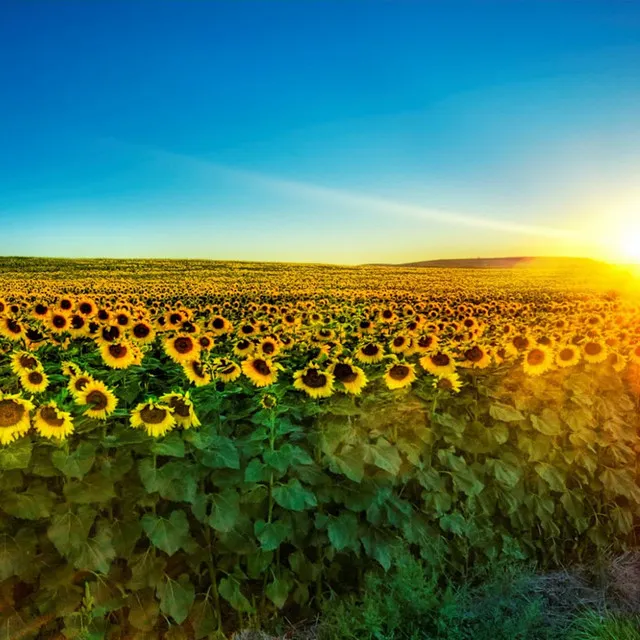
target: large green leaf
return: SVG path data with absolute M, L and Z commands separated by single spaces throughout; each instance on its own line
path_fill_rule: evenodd
M 492 403 L 489 409 L 490 416 L 495 419 L 505 422 L 514 422 L 524 420 L 524 415 L 517 409 L 509 405 L 502 403 Z
M 250 613 L 254 610 L 250 602 L 242 593 L 240 589 L 240 584 L 234 577 L 230 577 L 221 579 L 219 586 L 219 594 L 237 611 Z
M 10 492 L 5 492 L 1 495 L 0 506 L 4 512 L 17 518 L 32 520 L 40 519 L 49 517 L 55 501 L 56 496 L 47 489 L 46 485 L 35 483 L 25 491 L 20 493 Z
M 261 548 L 265 551 L 275 551 L 292 533 L 292 527 L 290 523 L 280 520 L 269 523 L 262 520 L 257 520 L 254 525 L 254 532 L 261 545 Z
M 371 463 L 380 468 L 395 476 L 399 472 L 402 461 L 397 449 L 392 445 L 385 438 L 381 437 L 377 441 L 375 445 L 367 447 L 367 454 L 370 459 Z
M 189 525 L 185 512 L 181 510 L 174 510 L 168 518 L 152 514 L 146 513 L 142 519 L 142 527 L 154 546 L 171 556 L 190 540 Z
M 171 431 L 167 436 L 153 443 L 151 450 L 154 454 L 180 458 L 183 458 L 185 454 L 185 446 L 180 431 Z
M 553 465 L 546 463 L 537 463 L 534 468 L 536 472 L 549 486 L 554 491 L 564 492 L 566 488 L 566 472 Z
M 236 469 L 240 469 L 239 454 L 234 442 L 230 439 L 222 436 L 212 436 L 209 445 L 201 454 L 200 460 L 202 464 L 210 468 L 221 469 L 225 468 Z
M 265 463 L 274 469 L 284 474 L 290 466 L 296 464 L 312 464 L 313 460 L 306 451 L 300 447 L 286 443 L 281 447 L 273 451 L 266 451 L 263 456 Z
M 173 580 L 169 576 L 165 576 L 165 580 L 158 585 L 157 590 L 160 600 L 160 608 L 163 613 L 172 617 L 178 625 L 183 623 L 187 618 L 195 599 L 195 589 L 189 578 L 188 574 L 181 574 L 177 580 Z
M 277 576 L 266 586 L 266 595 L 275 605 L 278 609 L 282 609 L 286 603 L 289 594 L 294 585 L 293 581 L 289 576 L 283 575 L 279 577 Z
M 640 488 L 636 483 L 634 475 L 632 471 L 628 469 L 611 469 L 607 468 L 598 476 L 607 491 L 612 494 L 625 496 L 636 504 L 640 504 Z
M 307 508 L 315 507 L 317 504 L 316 496 L 310 491 L 302 486 L 299 480 L 294 478 L 287 483 L 274 488 L 273 495 L 275 502 L 283 508 L 295 511 L 302 511 Z
M 68 454 L 61 450 L 54 451 L 51 457 L 53 465 L 62 472 L 65 476 L 73 478 L 82 478 L 88 473 L 93 465 L 95 457 L 95 447 L 92 443 L 86 442 L 81 442 L 76 449 Z
M 70 553 L 70 559 L 74 567 L 82 570 L 97 571 L 106 574 L 108 573 L 111 565 L 111 561 L 115 558 L 115 552 L 112 542 L 112 533 L 109 526 L 105 521 L 98 526 L 96 534 L 88 538 Z
M 6 446 L 0 446 L 0 470 L 4 471 L 14 469 L 25 469 L 28 467 L 32 451 L 32 444 L 30 438 L 24 437 L 13 442 Z
M 108 477 L 99 472 L 95 472 L 78 480 L 73 480 L 65 485 L 64 490 L 64 494 L 69 502 L 81 504 L 88 504 L 108 502 L 116 496 L 113 483 Z
M 61 555 L 68 556 L 86 542 L 91 528 L 97 515 L 97 511 L 87 505 L 81 505 L 74 511 L 69 508 L 69 505 L 64 505 L 59 512 L 55 513 L 52 518 L 51 523 L 47 531 L 47 535 Z
M 329 539 L 332 545 L 337 551 L 341 551 L 347 548 L 357 551 L 359 547 L 358 532 L 358 520 L 355 514 L 348 512 L 343 512 L 338 517 L 330 518 L 327 528 Z
M 211 496 L 211 511 L 208 520 L 209 525 L 216 530 L 220 532 L 228 532 L 233 529 L 240 515 L 240 510 L 239 495 L 235 489 L 230 488 Z

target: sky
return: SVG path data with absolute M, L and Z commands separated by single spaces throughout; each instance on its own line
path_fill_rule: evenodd
M 372 0 L 185 0 L 0 1 L 0 255 L 88 257 L 195 258 L 352 264 L 452 258 L 534 255 L 588 256 L 616 261 L 640 260 L 640 8 L 637 1 L 541 0 L 414 1 Z

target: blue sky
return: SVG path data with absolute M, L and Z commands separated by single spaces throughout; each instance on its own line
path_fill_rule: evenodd
M 2 0 L 0 12 L 0 255 L 165 257 L 355 263 L 453 257 L 530 254 L 615 256 L 615 239 L 640 212 L 640 3 L 572 1 L 309 1 L 100 1 L 28 2 Z

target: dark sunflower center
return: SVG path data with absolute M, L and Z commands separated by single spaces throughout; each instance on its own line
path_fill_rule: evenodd
M 79 307 L 79 311 L 83 314 L 88 315 L 92 310 L 92 305 L 86 302 L 85 303 L 81 303 Z
M 590 342 L 585 345 L 585 351 L 588 355 L 593 356 L 600 354 L 602 350 L 602 346 L 598 343 L 594 342 Z
M 233 373 L 236 369 L 234 364 L 228 366 L 221 370 L 221 374 L 224 375 L 229 375 Z
M 275 345 L 271 342 L 267 342 L 262 345 L 262 350 L 265 354 L 269 355 L 274 353 L 275 349 Z
M 98 410 L 102 410 L 106 408 L 108 404 L 108 398 L 102 391 L 98 390 L 93 390 L 88 394 L 86 399 L 88 404 L 93 405 L 93 409 Z
M 133 333 L 136 338 L 142 339 L 148 337 L 150 333 L 150 328 L 146 324 L 142 323 L 137 323 L 133 329 Z
M 371 326 L 371 322 L 367 320 L 363 320 L 365 321 L 361 321 L 359 326 L 360 326 L 361 329 L 367 329 Z
M 191 364 L 191 367 L 193 371 L 197 376 L 201 378 L 205 378 L 204 370 L 201 363 L 197 361 L 193 361 Z
M 20 404 L 12 400 L 0 400 L 0 428 L 12 427 L 18 424 L 24 415 L 25 413 L 25 408 Z
M 393 344 L 395 347 L 399 347 L 403 345 L 405 342 L 405 338 L 400 336 L 398 337 L 397 337 L 393 340 Z
M 389 319 L 391 318 L 393 314 L 392 311 L 388 310 L 384 310 L 382 314 L 382 315 L 385 319 Z
M 171 398 L 169 405 L 179 417 L 185 417 L 185 418 L 190 416 L 190 410 L 189 406 L 185 403 L 183 399 L 176 397 Z
M 45 315 L 47 312 L 47 308 L 45 305 L 41 304 L 37 304 L 35 308 L 35 310 L 36 314 L 41 315 Z
M 364 355 L 369 356 L 374 356 L 378 354 L 379 352 L 379 348 L 377 345 L 373 344 L 369 344 L 364 347 L 362 351 Z
M 337 363 L 333 371 L 335 376 L 340 382 L 345 383 L 349 383 L 354 381 L 357 379 L 358 375 L 349 364 L 343 363 Z
M 405 365 L 401 365 L 395 364 L 397 365 L 393 365 L 389 371 L 389 376 L 394 380 L 400 381 L 405 379 L 409 375 L 410 371 L 409 367 Z
M 527 356 L 527 361 L 529 364 L 534 366 L 543 363 L 545 359 L 545 354 L 542 350 L 538 349 L 533 349 Z
M 526 338 L 522 336 L 516 336 L 513 340 L 513 344 L 518 350 L 522 350 L 527 348 L 529 344 L 529 340 Z
M 26 332 L 26 335 L 28 339 L 34 342 L 42 341 L 43 340 L 45 336 L 40 332 L 34 329 L 29 328 Z
M 326 375 L 320 372 L 316 369 L 308 369 L 303 375 L 301 379 L 304 385 L 310 388 L 324 388 L 327 384 L 327 379 Z
M 241 350 L 245 350 L 246 349 L 250 346 L 250 342 L 246 340 L 240 340 L 237 344 L 237 348 Z
M 30 356 L 26 355 L 22 355 L 19 361 L 21 366 L 25 369 L 31 370 L 36 368 L 38 363 L 37 363 L 36 359 Z
M 79 391 L 82 391 L 86 386 L 89 382 L 89 379 L 85 377 L 78 377 L 74 382 L 74 388 Z
M 60 315 L 55 315 L 52 320 L 52 324 L 57 328 L 59 329 L 65 327 L 66 323 L 66 319 L 64 316 Z
M 163 422 L 167 415 L 167 411 L 168 410 L 156 407 L 151 407 L 147 405 L 141 410 L 140 415 L 141 419 L 147 424 L 159 424 Z
M 464 356 L 466 360 L 473 362 L 479 362 L 484 357 L 484 352 L 477 346 L 472 347 L 472 348 L 465 351 Z
M 256 359 L 253 363 L 253 367 L 260 375 L 267 376 L 271 374 L 271 370 L 268 364 L 262 359 Z
M 295 318 L 291 315 L 287 315 L 285 318 L 286 322 L 290 324 L 294 322 L 295 320 Z
M 182 318 L 181 314 L 176 313 L 172 313 L 169 318 L 169 322 L 174 325 L 179 323 L 183 319 Z
M 174 342 L 174 347 L 178 353 L 183 354 L 187 354 L 193 350 L 193 343 L 191 339 L 187 337 L 178 337 Z
M 221 318 L 215 318 L 212 323 L 212 325 L 215 329 L 219 330 L 223 328 L 225 323 L 223 319 Z
M 248 335 L 254 332 L 254 327 L 250 325 L 244 325 L 241 330 L 243 334 Z
M 538 339 L 538 342 L 543 345 L 548 346 L 551 344 L 551 340 L 550 338 L 546 336 L 543 336 Z
M 127 355 L 128 351 L 127 347 L 123 345 L 119 344 L 113 344 L 108 347 L 109 354 L 114 358 L 117 359 L 123 358 Z
M 466 328 L 470 328 L 474 326 L 475 322 L 471 319 L 465 319 L 463 323 Z
M 29 382 L 36 385 L 41 384 L 43 381 L 43 376 L 40 372 L 36 371 L 33 371 L 29 373 L 28 378 Z
M 454 387 L 452 383 L 449 379 L 445 378 L 441 378 L 438 382 L 437 384 L 437 388 L 439 389 L 446 390 L 450 390 Z
M 574 355 L 574 351 L 573 350 L 568 348 L 565 348 L 561 350 L 559 354 L 559 358 L 564 361 L 568 361 L 572 359 Z
M 13 319 L 9 319 L 6 323 L 7 328 L 13 333 L 19 334 L 22 330 L 20 324 L 16 321 Z
M 40 413 L 40 417 L 49 425 L 53 427 L 61 427 L 64 423 L 64 418 L 59 418 L 57 412 L 53 407 L 48 406 L 41 409 Z
M 125 314 L 118 314 L 117 318 L 116 318 L 118 325 L 122 326 L 126 326 L 129 322 L 129 317 Z
M 422 348 L 427 348 L 432 345 L 433 340 L 431 336 L 422 336 L 418 341 L 418 345 Z
M 211 345 L 211 341 L 208 337 L 204 336 L 199 339 L 199 343 L 203 348 L 207 348 Z
M 196 326 L 192 323 L 188 321 L 187 321 L 182 324 L 182 330 L 188 333 L 194 333 L 196 330 Z
M 72 303 L 71 301 L 67 299 L 63 299 L 60 304 L 60 308 L 64 310 L 70 310 L 72 307 Z
M 434 365 L 438 367 L 444 367 L 449 365 L 451 361 L 450 357 L 446 354 L 442 353 L 437 353 L 439 354 L 434 355 L 431 359 Z
M 97 314 L 99 319 L 103 321 L 107 320 L 109 318 L 109 314 L 107 310 L 103 309 L 100 309 Z
M 120 329 L 116 326 L 107 327 L 103 328 L 102 332 L 102 336 L 104 340 L 108 342 L 112 342 L 116 340 L 120 337 Z
M 78 315 L 74 315 L 71 319 L 71 325 L 74 329 L 78 330 L 83 328 L 85 325 L 85 321 L 83 317 Z

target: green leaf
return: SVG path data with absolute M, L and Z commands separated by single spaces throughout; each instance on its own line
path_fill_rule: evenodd
M 473 469 L 469 467 L 465 467 L 465 468 L 452 472 L 451 476 L 456 489 L 463 492 L 469 496 L 475 496 L 481 493 L 484 488 L 484 484 Z
M 181 547 L 190 541 L 189 525 L 185 512 L 181 510 L 176 510 L 171 513 L 168 519 L 154 514 L 145 514 L 142 519 L 142 527 L 154 546 L 162 550 L 170 556 L 177 552 Z
M 29 528 L 23 528 L 13 537 L 5 533 L 0 533 L 0 583 L 14 575 L 20 577 L 26 572 L 30 571 L 36 558 L 38 540 L 34 531 Z
M 156 482 L 157 490 L 161 496 L 167 500 L 192 503 L 195 501 L 198 487 L 197 468 L 193 463 L 178 461 L 173 461 L 164 465 L 157 471 Z
M 64 487 L 64 493 L 68 501 L 72 503 L 84 504 L 101 503 L 107 502 L 116 497 L 112 481 L 104 475 L 99 472 L 95 472 L 81 479 L 68 482 Z
M 607 468 L 598 476 L 607 491 L 612 494 L 625 496 L 636 504 L 640 502 L 640 487 L 636 484 L 633 472 L 628 469 L 611 469 Z
M 533 428 L 547 436 L 556 436 L 561 434 L 563 430 L 560 420 L 555 412 L 548 412 L 550 413 L 543 412 L 543 417 L 539 417 L 534 414 L 529 415 Z
M 155 556 L 151 546 L 145 552 L 141 554 L 133 561 L 129 560 L 129 566 L 131 573 L 131 578 L 126 582 L 126 587 L 135 592 L 150 587 L 155 589 L 163 578 L 167 562 L 165 556 Z
M 150 589 L 144 589 L 130 593 L 128 601 L 129 612 L 128 617 L 128 623 L 137 630 L 151 632 L 156 626 L 159 613 L 159 604 L 155 597 L 154 592 Z
M 177 581 L 165 575 L 165 580 L 158 585 L 157 591 L 160 598 L 160 609 L 163 613 L 172 617 L 178 625 L 183 623 L 187 618 L 195 599 L 195 589 L 186 573 L 179 576 Z
M 210 444 L 205 451 L 202 452 L 200 460 L 202 464 L 210 468 L 221 469 L 225 468 L 240 469 L 239 453 L 234 443 L 231 439 L 221 436 L 212 436 Z
M 509 405 L 501 403 L 493 403 L 489 409 L 490 416 L 495 419 L 505 422 L 514 422 L 524 420 L 524 415 L 517 409 Z
M 304 509 L 317 506 L 317 501 L 315 495 L 310 491 L 304 488 L 298 479 L 292 479 L 285 485 L 281 485 L 273 489 L 273 498 L 277 504 L 286 509 L 297 511 L 303 511 Z
M 265 464 L 257 458 L 253 458 L 246 467 L 244 477 L 245 482 L 256 483 L 267 481 L 270 476 L 270 472 Z
M 138 471 L 140 478 L 147 493 L 154 493 L 158 491 L 158 469 L 155 467 L 152 459 L 147 457 L 141 460 L 138 465 Z
M 154 454 L 180 458 L 185 457 L 185 446 L 179 431 L 172 431 L 166 436 L 160 440 L 155 441 L 151 447 L 151 450 Z
M 342 450 L 339 456 L 333 458 L 341 471 L 346 477 L 355 482 L 360 483 L 364 477 L 365 467 L 365 463 L 364 459 L 365 455 L 364 449 L 359 445 L 355 446 L 351 445 L 346 445 Z
M 117 521 L 112 525 L 113 537 L 113 545 L 118 557 L 127 558 L 131 556 L 138 541 L 142 533 L 142 526 L 140 520 L 136 519 L 135 520 Z
M 537 463 L 534 468 L 536 472 L 549 486 L 552 490 L 562 492 L 566 491 L 566 472 L 562 471 L 550 464 L 546 463 Z
M 240 514 L 239 495 L 235 489 L 228 488 L 217 494 L 211 495 L 211 502 L 212 508 L 208 520 L 209 525 L 216 530 L 220 532 L 228 532 L 233 529 L 238 519 Z
M 501 460 L 497 459 L 493 461 L 493 473 L 497 481 L 505 487 L 508 488 L 512 488 L 516 486 L 522 476 L 522 472 L 521 469 L 514 465 Z
M 327 527 L 329 539 L 332 545 L 337 551 L 341 551 L 347 548 L 357 551 L 359 547 L 358 534 L 358 520 L 355 514 L 348 512 L 340 514 L 337 518 L 331 518 Z
M 377 440 L 376 445 L 367 447 L 367 451 L 371 458 L 371 462 L 376 466 L 386 471 L 395 476 L 399 472 L 402 461 L 400 456 L 396 448 L 388 442 L 385 438 L 382 437 Z
M 293 581 L 287 577 L 274 577 L 273 581 L 268 584 L 266 588 L 266 596 L 275 604 L 278 609 L 282 609 L 286 603 L 289 593 L 293 586 Z
M 445 531 L 461 536 L 465 533 L 466 523 L 464 516 L 460 512 L 456 511 L 452 513 L 444 515 L 439 519 L 440 527 Z
M 94 522 L 97 513 L 92 507 L 85 505 L 81 505 L 74 513 L 69 507 L 69 505 L 64 505 L 64 509 L 53 515 L 50 526 L 47 531 L 47 535 L 49 539 L 54 545 L 60 554 L 67 557 L 85 543 L 89 535 L 90 530 Z
M 215 608 L 209 598 L 202 598 L 202 596 L 198 596 L 190 611 L 189 617 L 189 621 L 194 631 L 194 640 L 201 640 L 206 637 L 215 640 L 213 634 L 218 628 L 218 626 Z
M 287 443 L 275 451 L 266 451 L 263 455 L 265 463 L 281 473 L 285 473 L 289 467 L 295 464 L 312 464 L 313 460 L 305 450 L 299 447 Z
M 20 493 L 8 492 L 3 493 L 0 504 L 3 511 L 17 518 L 32 520 L 40 519 L 49 517 L 55 501 L 56 496 L 47 489 L 46 485 L 34 484 L 25 491 Z
M 102 522 L 98 528 L 97 533 L 80 544 L 78 548 L 72 551 L 69 558 L 75 568 L 83 570 L 96 571 L 106 574 L 108 573 L 111 565 L 111 561 L 115 558 L 115 552 L 112 542 L 112 533 L 106 523 Z
M 81 442 L 76 449 L 68 454 L 61 450 L 54 451 L 51 457 L 53 465 L 62 472 L 65 476 L 75 478 L 82 478 L 88 473 L 93 465 L 95 457 L 95 446 L 88 442 Z
M 32 447 L 32 443 L 29 438 L 23 437 L 5 446 L 0 447 L 0 470 L 23 469 L 27 468 L 31 457 Z
M 275 551 L 292 533 L 292 529 L 291 524 L 280 520 L 274 522 L 268 523 L 262 520 L 259 520 L 254 523 L 254 532 L 261 545 L 261 548 L 265 551 Z
M 237 611 L 250 613 L 254 610 L 249 601 L 240 591 L 240 585 L 238 581 L 232 577 L 231 577 L 221 579 L 218 590 L 220 595 Z

